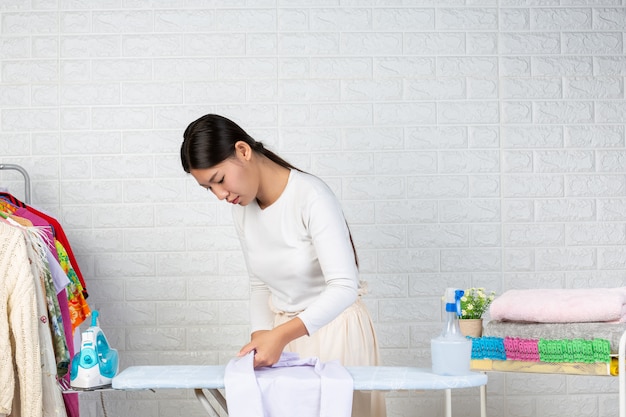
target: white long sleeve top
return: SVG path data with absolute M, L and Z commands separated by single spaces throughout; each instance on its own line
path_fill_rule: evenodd
M 275 309 L 289 313 L 296 313 L 306 327 L 309 335 L 331 321 L 356 300 L 359 283 L 358 272 L 346 222 L 339 201 L 327 185 L 320 179 L 312 175 L 292 169 L 287 185 L 280 197 L 271 205 L 262 210 L 255 201 L 245 206 L 233 206 L 233 219 L 240 239 L 250 278 L 251 297 L 250 301 L 251 331 L 268 330 L 273 327 L 274 314 L 269 307 L 269 298 Z

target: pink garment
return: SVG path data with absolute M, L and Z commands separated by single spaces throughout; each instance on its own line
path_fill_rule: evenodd
M 347 370 L 336 361 L 322 362 L 317 358 L 299 359 L 298 354 L 283 352 L 278 363 L 270 367 L 253 369 L 254 351 L 241 358 L 232 359 L 227 365 L 224 378 L 229 417 L 351 417 L 353 390 L 353 380 Z
M 549 323 L 588 322 L 626 322 L 626 286 L 617 288 L 565 289 L 534 289 L 510 290 L 495 299 L 490 307 L 491 320 Z
M 20 217 L 24 218 L 28 220 L 35 226 L 39 227 L 45 235 L 44 241 L 50 251 L 54 256 L 58 263 L 58 258 L 56 250 L 54 243 L 54 236 L 53 229 L 49 222 L 36 214 L 29 211 L 28 209 L 19 207 L 14 214 Z

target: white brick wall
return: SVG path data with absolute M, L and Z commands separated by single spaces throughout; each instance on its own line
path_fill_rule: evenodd
M 178 155 L 183 128 L 202 113 L 215 112 L 233 118 L 257 138 L 302 168 L 324 177 L 341 199 L 359 250 L 363 278 L 370 282 L 367 302 L 376 321 L 386 364 L 430 365 L 429 340 L 440 331 L 440 295 L 446 286 L 484 286 L 502 292 L 508 288 L 626 286 L 626 106 L 624 87 L 626 72 L 626 5 L 623 0 L 499 0 L 464 1 L 340 0 L 178 1 L 0 0 L 0 163 L 21 163 L 32 176 L 33 204 L 56 215 L 64 225 L 88 283 L 90 305 L 102 311 L 101 322 L 112 344 L 121 351 L 122 364 L 225 363 L 247 339 L 247 277 L 227 207 L 205 193 L 181 170 Z M 617 414 L 617 381 L 613 378 L 491 374 L 489 382 L 489 415 L 535 417 L 560 415 L 601 417 Z M 204 415 L 190 393 L 105 393 L 107 415 L 140 416 Z M 442 393 L 389 393 L 389 417 L 442 415 Z M 454 407 L 467 415 L 478 415 L 476 389 L 454 394 Z M 83 417 L 104 416 L 98 395 L 84 394 L 81 401 Z M 0 171 L 0 183 L 22 197 L 23 183 L 17 173 Z

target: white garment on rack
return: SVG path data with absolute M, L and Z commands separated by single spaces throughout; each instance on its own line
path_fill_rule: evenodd
M 71 283 L 65 272 L 52 252 L 45 246 L 46 257 L 48 262 L 48 266 L 50 270 L 54 285 L 56 293 L 57 295 Z
M 27 254 L 27 243 L 20 228 L 0 221 L 0 345 L 4 347 L 0 348 L 0 413 L 9 414 L 16 411 L 14 403 L 18 405 L 21 417 L 42 417 L 42 394 L 40 349 L 38 333 L 38 319 L 36 299 L 37 289 Z M 14 398 L 17 391 L 20 397 Z M 17 374 L 14 374 L 14 364 Z
M 296 353 L 283 352 L 278 363 L 270 367 L 263 367 L 255 370 L 253 366 L 254 351 L 241 358 L 232 359 L 226 367 L 224 378 L 229 415 L 235 417 L 351 417 L 353 390 L 353 380 L 348 371 L 337 361 L 322 362 L 317 358 L 300 359 Z

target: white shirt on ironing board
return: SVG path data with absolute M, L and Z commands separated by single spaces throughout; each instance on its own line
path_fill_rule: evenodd
M 336 361 L 322 362 L 317 358 L 301 358 L 295 353 L 283 352 L 279 361 L 271 367 L 253 368 L 254 350 L 241 358 L 233 359 L 227 364 L 224 377 L 225 390 L 229 417 L 350 417 L 352 412 L 353 380 L 349 372 Z
M 250 311 L 251 317 L 251 332 L 273 329 L 274 313 L 270 310 L 269 299 L 276 310 L 298 314 L 310 335 L 331 321 L 356 300 L 359 283 L 358 273 L 349 236 L 349 231 L 339 201 L 327 185 L 320 178 L 292 169 L 287 185 L 280 197 L 271 205 L 262 210 L 254 200 L 248 206 L 233 206 L 233 218 L 241 243 L 250 277 L 251 293 Z

